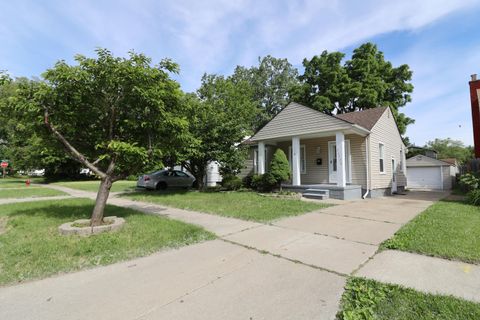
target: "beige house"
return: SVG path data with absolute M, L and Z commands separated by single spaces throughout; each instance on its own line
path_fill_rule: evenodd
M 350 199 L 364 197 L 375 197 L 403 191 L 406 185 L 405 146 L 390 108 L 375 108 L 367 110 L 331 116 L 296 103 L 291 103 L 253 136 L 248 140 L 252 147 L 250 157 L 242 174 L 263 174 L 267 170 L 271 157 L 277 148 L 282 149 L 288 157 L 292 170 L 292 179 L 285 187 L 303 192 L 307 195 L 343 199 Z

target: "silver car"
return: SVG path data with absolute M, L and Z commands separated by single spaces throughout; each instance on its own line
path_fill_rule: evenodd
M 144 175 L 139 176 L 137 183 L 137 188 L 142 188 L 158 190 L 166 189 L 168 187 L 177 187 L 188 188 L 192 187 L 195 181 L 195 178 L 188 174 L 184 172 L 176 170 L 163 170 Z

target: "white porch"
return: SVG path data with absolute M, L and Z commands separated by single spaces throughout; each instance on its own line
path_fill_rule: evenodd
M 284 150 L 290 162 L 292 171 L 291 186 L 301 186 L 303 182 L 302 175 L 305 176 L 312 173 L 307 172 L 307 161 L 310 167 L 314 161 L 316 166 L 325 168 L 328 167 L 328 181 L 324 181 L 320 179 L 313 184 L 316 184 L 328 182 L 329 185 L 335 185 L 339 187 L 343 187 L 352 182 L 351 140 L 345 138 L 345 134 L 339 131 L 330 136 L 323 137 L 322 144 L 314 147 L 316 151 L 312 151 L 310 146 L 309 151 L 307 155 L 306 146 L 301 142 L 305 140 L 298 136 L 296 136 L 278 141 L 258 141 L 257 164 L 257 174 L 263 174 L 267 171 L 266 154 L 266 144 L 285 148 L 288 144 L 288 151 Z M 305 182 L 312 185 L 312 178 L 310 177 Z M 311 141 L 313 137 L 306 137 Z M 325 147 L 324 143 L 328 143 Z

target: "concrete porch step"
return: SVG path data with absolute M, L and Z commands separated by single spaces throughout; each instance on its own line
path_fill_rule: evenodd
M 329 198 L 329 190 L 324 189 L 320 189 L 311 188 L 307 189 L 302 193 L 303 198 L 304 197 L 307 198 L 323 200 Z
M 319 194 L 313 193 L 304 193 L 301 195 L 305 198 L 321 200 L 324 200 L 329 198 L 328 195 Z

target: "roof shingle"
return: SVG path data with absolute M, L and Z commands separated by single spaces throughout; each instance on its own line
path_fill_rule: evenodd
M 352 112 L 341 114 L 335 115 L 335 117 L 348 122 L 359 125 L 367 130 L 371 130 L 377 122 L 387 108 L 385 107 L 378 107 L 374 108 L 368 109 L 361 111 Z

